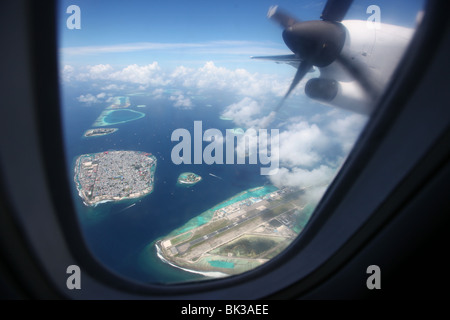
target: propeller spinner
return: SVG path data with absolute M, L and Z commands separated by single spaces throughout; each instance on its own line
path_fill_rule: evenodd
M 317 20 L 311 21 L 300 21 L 290 16 L 276 6 L 269 8 L 268 17 L 277 22 L 284 28 L 283 35 L 283 39 L 288 47 L 300 61 L 296 74 L 290 87 L 280 103 L 277 107 L 276 112 L 280 109 L 284 102 L 293 90 L 311 68 L 313 66 L 320 67 L 324 67 L 330 64 L 338 58 L 344 45 L 346 33 L 344 26 L 338 22 Z

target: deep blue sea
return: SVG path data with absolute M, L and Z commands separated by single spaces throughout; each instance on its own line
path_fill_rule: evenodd
M 90 128 L 100 114 L 109 104 L 105 103 L 98 103 L 87 106 L 75 100 L 81 91 L 68 88 L 65 92 L 63 101 L 66 150 L 70 181 L 73 182 L 73 166 L 75 158 L 82 154 L 100 152 L 110 150 L 134 150 L 152 153 L 157 159 L 154 192 L 138 200 L 100 204 L 96 207 L 86 207 L 79 197 L 74 183 L 72 183 L 73 196 L 82 229 L 89 247 L 96 257 L 109 268 L 125 277 L 143 282 L 163 283 L 202 279 L 203 276 L 178 269 L 160 261 L 152 247 L 148 247 L 152 242 L 179 227 L 204 211 L 244 190 L 270 183 L 266 177 L 260 175 L 260 165 L 174 165 L 171 160 L 171 150 L 178 142 L 171 142 L 171 134 L 175 129 L 182 128 L 189 130 L 193 138 L 194 121 L 201 120 L 203 125 L 203 131 L 210 128 L 220 129 L 225 135 L 225 130 L 235 128 L 233 122 L 219 119 L 220 115 L 229 102 L 225 96 L 222 100 L 199 96 L 191 96 L 195 108 L 188 110 L 173 108 L 173 101 L 166 99 L 153 99 L 147 95 L 130 95 L 130 109 L 145 113 L 145 117 L 137 120 L 110 126 L 120 128 L 116 133 L 99 137 L 83 138 L 83 133 Z M 193 172 L 203 177 L 201 182 L 190 188 L 181 188 L 176 185 L 178 174 L 188 171 Z M 219 179 L 209 175 L 209 172 L 223 178 Z M 119 96 L 127 96 L 126 92 L 115 94 Z M 203 141 L 203 148 L 209 143 Z M 147 105 L 138 109 L 137 105 Z

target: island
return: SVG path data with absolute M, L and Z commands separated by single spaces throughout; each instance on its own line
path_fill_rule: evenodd
M 97 128 L 95 129 L 90 129 L 85 132 L 83 136 L 86 137 L 95 137 L 102 136 L 114 133 L 115 132 L 119 129 L 115 128 Z
M 79 195 L 86 206 L 95 206 L 101 203 L 131 199 L 142 197 L 151 193 L 154 188 L 154 175 L 156 170 L 157 160 L 151 153 L 136 151 L 107 151 L 99 153 L 83 154 L 76 158 L 74 169 L 74 179 Z
M 194 173 L 190 172 L 185 172 L 181 174 L 180 174 L 177 181 L 177 185 L 182 186 L 190 186 L 194 185 L 202 180 L 202 177 Z
M 298 190 L 287 188 L 279 189 L 271 185 L 267 185 L 242 192 L 204 212 L 189 221 L 184 225 L 165 236 L 156 240 L 144 249 L 144 254 L 150 254 L 153 247 L 161 261 L 177 268 L 190 272 L 203 274 L 207 277 L 219 277 L 242 273 L 264 264 L 284 250 L 298 235 L 302 231 L 310 217 L 314 208 L 304 196 L 304 189 Z
M 111 104 L 104 109 L 92 125 L 92 127 L 99 127 L 110 126 L 140 119 L 145 117 L 145 113 L 129 109 L 130 105 L 131 105 L 129 97 L 122 96 L 118 96 L 111 99 Z
M 98 127 L 114 125 L 131 121 L 137 120 L 145 117 L 145 113 L 139 112 L 134 110 L 124 109 L 109 109 L 107 108 L 101 113 L 92 126 L 94 127 Z
M 112 98 L 112 104 L 107 107 L 107 109 L 120 109 L 127 108 L 131 105 L 130 103 L 130 99 L 129 97 L 119 96 L 117 97 Z

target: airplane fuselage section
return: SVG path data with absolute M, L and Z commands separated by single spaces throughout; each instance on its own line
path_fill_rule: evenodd
M 366 21 L 356 20 L 348 20 L 342 22 L 347 31 L 345 44 L 342 50 L 342 55 L 349 57 L 354 64 L 358 65 L 360 69 L 364 71 L 366 77 L 377 87 L 380 92 L 384 90 L 404 53 L 407 46 L 413 34 L 413 29 L 387 24 L 380 24 L 380 28 L 376 29 L 368 26 Z M 329 105 L 365 114 L 370 114 L 376 101 L 367 95 L 359 84 L 341 65 L 338 60 L 327 66 L 319 69 L 320 73 L 319 79 L 326 79 L 327 81 L 317 81 L 306 87 L 310 89 L 304 91 L 311 98 L 323 102 Z M 337 86 L 333 83 L 336 91 L 333 99 L 323 99 L 320 94 L 320 87 L 325 87 L 324 92 L 324 96 L 330 97 L 330 90 L 326 85 L 332 83 L 327 80 L 332 80 L 337 81 Z

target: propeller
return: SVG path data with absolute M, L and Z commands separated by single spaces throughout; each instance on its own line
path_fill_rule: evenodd
M 352 4 L 353 0 L 328 0 L 323 10 L 320 18 L 326 21 L 330 21 L 341 22 L 345 16 L 348 10 Z
M 282 106 L 284 102 L 290 94 L 292 91 L 306 74 L 310 69 L 313 65 L 307 61 L 302 61 L 299 66 L 297 70 L 296 74 L 287 92 L 276 108 L 275 111 L 277 113 Z
M 290 16 L 278 8 L 278 6 L 273 6 L 269 8 L 268 15 L 267 13 L 268 18 L 272 19 L 277 22 L 284 28 L 286 29 L 293 26 L 294 25 L 299 22 L 294 18 Z
M 296 74 L 287 92 L 274 111 L 279 110 L 294 89 L 312 67 L 325 67 L 336 61 L 340 63 L 361 85 L 364 90 L 374 99 L 378 94 L 376 87 L 371 81 L 363 67 L 353 62 L 352 59 L 342 52 L 346 38 L 346 28 L 340 23 L 345 16 L 353 1 L 354 0 L 328 0 L 324 8 L 321 16 L 321 20 L 305 21 L 301 21 L 291 16 L 276 6 L 270 8 L 268 12 L 268 18 L 279 24 L 283 27 L 283 39 L 289 49 L 294 53 L 296 58 L 300 61 Z

